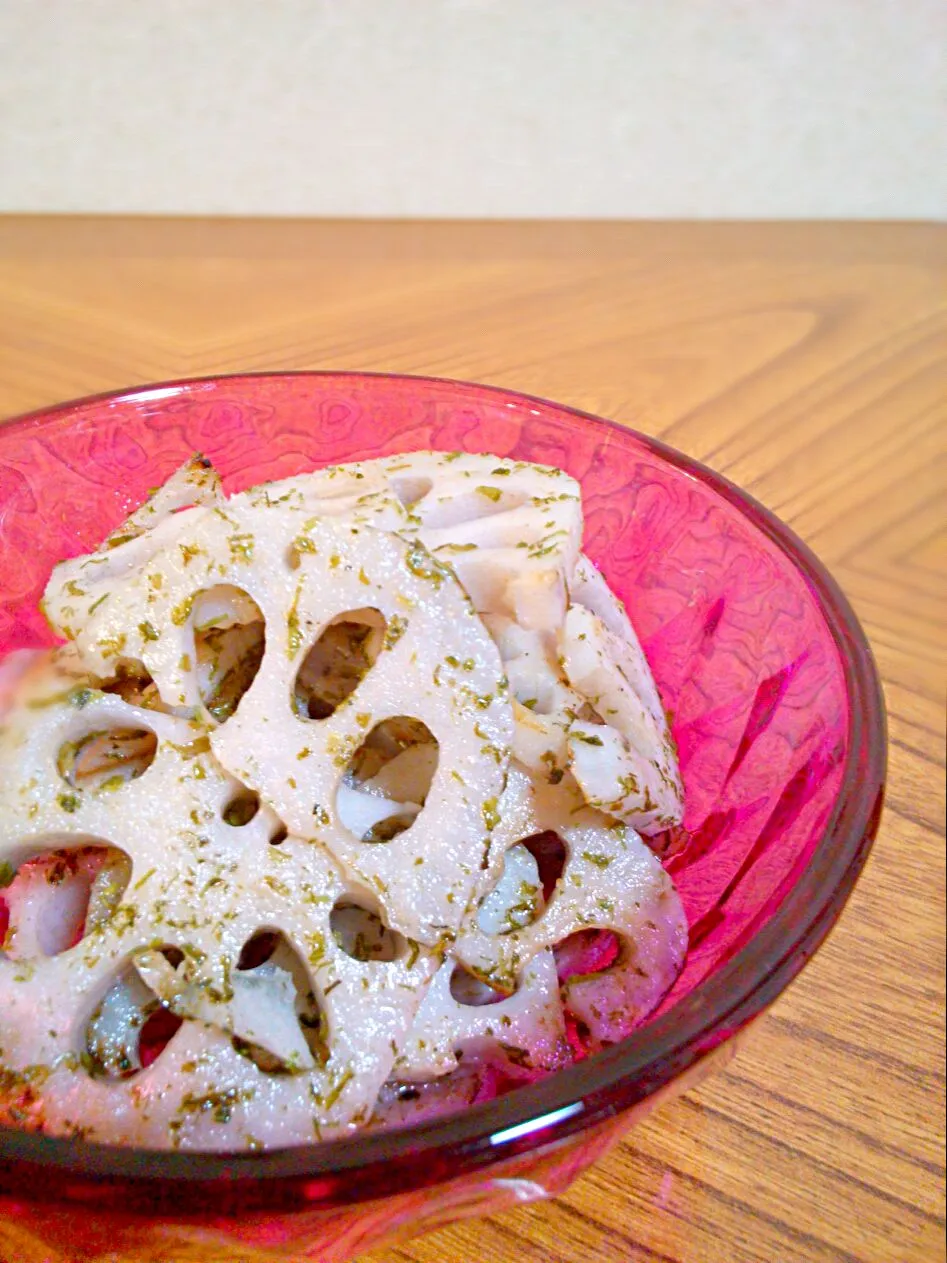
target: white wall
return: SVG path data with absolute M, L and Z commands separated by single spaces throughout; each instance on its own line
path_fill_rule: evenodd
M 0 0 L 0 210 L 360 216 L 843 217 L 946 218 L 947 207 L 947 0 Z

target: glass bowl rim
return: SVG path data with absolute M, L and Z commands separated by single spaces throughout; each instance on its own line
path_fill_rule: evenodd
M 433 1183 L 539 1147 L 544 1149 L 604 1121 L 657 1093 L 766 1009 L 822 944 L 838 917 L 865 862 L 879 824 L 886 769 L 886 720 L 880 681 L 867 638 L 840 587 L 807 545 L 759 501 L 720 474 L 650 435 L 580 409 L 507 388 L 427 375 L 339 370 L 264 370 L 179 378 L 93 394 L 0 421 L 0 433 L 46 427 L 74 411 L 100 402 L 129 403 L 157 391 L 274 379 L 431 385 L 518 406 L 529 405 L 615 432 L 715 492 L 765 536 L 806 581 L 836 647 L 849 701 L 849 741 L 838 794 L 810 861 L 773 916 L 739 952 L 661 1016 L 620 1043 L 535 1084 L 433 1121 L 347 1138 L 260 1152 L 187 1152 L 118 1146 L 46 1135 L 0 1126 L 0 1168 L 55 1169 L 99 1185 L 117 1182 L 185 1194 L 222 1181 L 293 1190 L 306 1201 L 354 1201 Z M 359 1190 L 348 1185 L 356 1171 L 367 1177 Z

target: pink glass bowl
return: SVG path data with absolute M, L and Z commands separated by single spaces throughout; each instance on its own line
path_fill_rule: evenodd
M 195 449 L 212 458 L 231 490 L 327 464 L 423 448 L 480 451 L 558 465 L 582 481 L 586 510 L 586 550 L 627 602 L 673 719 L 686 789 L 687 813 L 680 848 L 669 862 L 691 925 L 691 948 L 684 972 L 658 1013 L 631 1038 L 538 1084 L 440 1120 L 396 1131 L 261 1154 L 207 1155 L 123 1149 L 0 1129 L 0 1254 L 6 1240 L 11 1257 L 208 1260 L 346 1259 L 371 1246 L 461 1217 L 559 1191 L 660 1098 L 687 1085 L 730 1054 L 737 1036 L 790 982 L 826 937 L 852 889 L 877 829 L 885 770 L 885 723 L 879 684 L 866 639 L 841 591 L 806 547 L 759 504 L 717 475 L 654 440 L 578 411 L 497 389 L 435 379 L 359 374 L 282 373 L 183 381 L 83 400 L 14 420 L 0 429 L 0 652 L 51 641 L 36 604 L 52 564 L 93 546 Z

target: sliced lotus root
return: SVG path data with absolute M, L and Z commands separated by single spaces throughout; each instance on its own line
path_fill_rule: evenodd
M 226 869 L 228 861 L 209 845 L 203 830 L 219 808 L 209 791 L 232 793 L 232 783 L 209 777 L 209 759 L 191 746 L 196 734 L 185 721 L 131 707 L 120 698 L 79 682 L 66 670 L 26 682 L 0 742 L 0 760 L 7 776 L 0 794 L 0 864 L 13 878 L 5 896 L 11 914 L 4 955 L 0 955 L 0 1041 L 8 1074 L 28 1066 L 43 1066 L 43 1079 L 68 1098 L 85 1090 L 75 1069 L 83 1049 L 82 1029 L 111 977 L 131 951 L 156 937 L 159 942 L 192 920 L 201 865 Z M 101 777 L 100 758 L 106 734 L 143 734 L 157 738 L 151 763 L 132 779 Z M 126 854 L 129 872 L 115 882 L 92 880 L 85 918 L 75 903 L 82 884 L 68 878 L 83 874 L 89 850 L 100 844 L 115 844 Z M 180 912 L 167 897 L 175 881 L 191 888 Z M 168 805 L 183 801 L 188 805 L 180 821 L 168 820 Z M 78 945 L 66 949 L 84 919 L 86 932 Z M 49 1098 L 45 1089 L 40 1095 L 44 1112 Z M 136 881 L 121 892 L 131 872 Z
M 206 458 L 195 456 L 181 467 L 137 509 L 90 555 L 67 560 L 54 568 L 44 598 L 44 610 L 55 632 L 73 640 L 108 596 L 111 600 L 117 583 L 148 564 L 153 556 L 189 528 L 194 516 L 188 509 L 225 504 L 219 476 Z M 394 530 L 405 520 L 401 505 L 380 473 L 365 474 L 357 466 L 335 467 L 248 491 L 245 495 L 251 503 L 285 505 L 307 515 L 344 516 Z M 187 560 L 186 544 L 182 557 Z
M 642 703 L 653 717 L 659 730 L 667 731 L 667 717 L 652 672 L 626 608 L 610 588 L 603 575 L 584 554 L 580 554 L 570 586 L 570 601 L 592 612 L 617 641 L 615 659 Z
M 657 859 L 632 830 L 587 808 L 571 776 L 555 787 L 532 779 L 521 769 L 511 766 L 487 874 L 496 884 L 508 849 L 524 839 L 552 829 L 563 841 L 567 858 L 553 893 L 535 920 L 529 925 L 500 934 L 485 934 L 476 914 L 469 915 L 453 951 L 472 972 L 497 989 L 512 991 L 519 973 L 539 951 L 556 946 L 581 929 L 611 930 L 620 937 L 619 960 L 608 970 L 591 978 L 567 981 L 563 994 L 567 1007 L 586 1022 L 594 1038 L 605 1043 L 622 1037 L 650 1012 L 671 985 L 683 962 L 687 940 L 686 923 L 677 893 Z
M 0 735 L 0 758 L 5 774 L 0 790 L 0 857 L 19 860 L 19 854 L 5 851 L 21 836 L 110 837 L 116 829 L 130 834 L 129 846 L 123 845 L 134 860 L 140 824 L 161 801 L 160 791 L 173 801 L 182 773 L 180 750 L 190 750 L 198 735 L 186 720 L 133 706 L 75 674 L 73 665 L 67 659 L 60 670 L 33 674 L 22 681 L 15 708 L 10 711 Z
M 552 952 L 540 952 L 525 968 L 512 997 L 494 991 L 449 956 L 439 971 L 426 996 L 394 1071 L 400 1079 L 418 1081 L 455 1071 L 459 1055 L 471 1054 L 481 1060 L 486 1053 L 508 1058 L 519 1070 L 551 1069 L 565 1062 L 565 1033 L 555 961 Z M 536 858 L 523 845 L 515 845 L 505 852 L 505 863 L 500 880 L 480 904 L 478 924 L 489 934 L 499 933 L 531 923 L 543 908 L 543 887 Z
M 304 1021 L 312 1031 L 320 1025 L 319 1011 L 300 958 L 282 940 L 268 958 L 253 968 L 231 969 L 229 998 L 224 1005 L 211 998 L 199 979 L 194 980 L 187 956 L 175 965 L 160 949 L 145 949 L 134 957 L 134 967 L 139 979 L 167 1010 L 181 1018 L 196 1019 L 230 1033 L 246 1047 L 253 1050 L 256 1064 L 290 1072 L 314 1069 L 317 1057 L 303 1029 Z
M 571 769 L 590 806 L 631 823 L 642 832 L 655 833 L 680 822 L 682 815 L 682 789 L 672 740 L 663 713 L 658 721 L 634 688 L 631 677 L 649 672 L 640 649 L 619 641 L 596 615 L 576 603 L 570 607 L 560 637 L 564 669 L 571 684 L 594 709 L 600 723 L 577 719 L 569 730 L 568 741 Z
M 196 453 L 161 485 L 153 490 L 143 504 L 131 513 L 124 523 L 105 540 L 103 548 L 113 548 L 126 541 L 128 537 L 152 530 L 157 523 L 188 507 L 209 506 L 221 503 L 224 498 L 220 477 L 209 460 Z
M 451 572 L 438 565 L 420 545 L 351 522 L 309 517 L 286 505 L 265 506 L 237 496 L 223 509 L 210 510 L 122 594 L 125 605 L 138 610 L 131 623 L 107 622 L 100 630 L 108 643 L 122 637 L 122 653 L 146 666 L 167 704 L 200 711 L 203 704 L 195 612 L 208 589 L 238 589 L 260 613 L 266 642 L 252 684 L 211 741 L 227 770 L 262 795 L 291 831 L 323 843 L 351 874 L 378 893 L 390 926 L 431 946 L 456 930 L 480 870 L 496 800 L 502 791 L 512 721 L 499 654 Z M 372 845 L 346 828 L 337 796 L 350 762 L 376 727 L 406 712 L 429 729 L 440 751 L 424 810 L 410 827 L 383 845 Z M 352 693 L 325 718 L 313 720 L 292 705 L 296 681 L 310 649 L 336 620 L 365 615 L 366 609 L 384 624 L 377 660 Z
M 551 1070 L 568 1063 L 568 1054 L 555 960 L 551 950 L 539 951 L 523 969 L 513 996 L 499 995 L 464 971 L 455 959 L 448 957 L 433 979 L 394 1067 L 393 1075 L 400 1080 L 423 1081 L 445 1074 L 457 1068 L 458 1055 L 481 1053 L 484 1049 L 494 1049 L 524 1069 Z
M 111 888 L 119 898 L 131 867 L 122 853 L 101 846 L 81 847 L 51 852 L 22 865 L 15 873 L 8 860 L 7 874 L 11 880 L 4 893 L 9 923 L 0 947 L 12 960 L 27 959 L 37 955 L 52 956 L 73 946 L 83 932 L 83 926 L 100 923 L 112 911 L 108 904 L 111 873 L 125 871 Z
M 55 568 L 44 598 L 44 611 L 54 630 L 75 642 L 86 670 L 107 677 L 119 663 L 140 662 L 140 645 L 151 641 L 155 630 L 149 607 L 166 581 L 169 569 L 187 569 L 196 557 L 190 535 L 209 514 L 226 515 L 241 508 L 278 508 L 296 523 L 300 537 L 317 518 L 334 517 L 356 526 L 401 527 L 406 517 L 400 503 L 378 475 L 370 476 L 342 467 L 250 490 L 225 502 L 220 495 L 216 474 L 207 473 L 209 484 L 201 494 L 188 493 L 193 461 L 161 489 L 92 555 L 76 558 Z M 252 552 L 248 538 L 236 529 L 230 533 L 233 556 L 251 564 Z M 253 622 L 253 617 L 237 605 L 233 611 L 240 622 Z M 200 504 L 205 507 L 181 508 L 179 502 Z M 214 601 L 209 602 L 207 621 L 213 616 Z M 287 559 L 294 565 L 295 557 L 291 550 Z
M 573 601 L 555 638 L 521 628 L 513 619 L 487 614 L 484 619 L 499 647 L 513 695 L 515 726 L 512 752 L 518 763 L 556 783 L 570 765 L 590 804 L 650 834 L 681 821 L 682 793 L 674 748 L 658 692 L 628 616 L 592 563 L 580 556 L 571 590 Z M 604 618 L 578 603 L 579 594 L 589 597 Z
M 479 454 L 419 452 L 362 464 L 363 471 L 381 470 L 409 512 L 407 527 L 442 561 L 453 568 L 479 613 L 506 614 L 525 628 L 553 630 L 560 624 L 566 608 L 566 594 L 581 543 L 582 521 L 580 489 L 576 481 L 558 469 Z
M 336 530 L 324 522 L 309 533 L 314 551 L 302 553 L 299 569 L 286 575 L 281 605 L 260 588 L 254 591 L 270 629 L 286 627 L 285 637 L 271 630 L 260 670 L 233 717 L 212 735 L 213 746 L 224 766 L 261 794 L 294 833 L 318 840 L 359 880 L 377 893 L 390 927 L 433 946 L 456 930 L 479 873 L 496 803 L 502 790 L 512 724 L 499 655 L 456 581 L 417 546 L 380 533 Z M 389 818 L 409 812 L 414 820 L 396 836 L 366 836 L 351 808 L 351 765 L 379 726 L 403 714 L 422 722 L 438 744 L 437 764 L 422 812 L 400 800 L 385 812 Z M 387 626 L 376 662 L 354 690 L 330 715 L 314 722 L 286 706 L 307 649 L 334 617 L 366 605 L 379 612 Z M 278 577 L 279 550 L 266 565 L 272 583 Z
M 221 602 L 220 594 L 228 591 L 228 584 L 201 594 L 195 599 L 192 614 L 195 650 L 192 663 L 196 671 L 197 692 L 207 715 L 218 723 L 223 722 L 233 713 L 257 673 L 265 648 L 265 624 L 255 604 L 242 595 L 228 614 L 219 613 L 213 618 L 208 617 L 205 605 L 210 604 L 219 609 Z
M 0 916 L 8 923 L 0 951 L 0 1119 L 116 1141 L 201 1148 L 283 1145 L 343 1132 L 369 1119 L 384 1085 L 379 1118 L 435 1084 L 448 1103 L 471 1088 L 476 1099 L 563 1061 L 563 1003 L 600 1043 L 620 1038 L 652 1009 L 680 968 L 687 931 L 673 887 L 635 833 L 589 809 L 572 773 L 595 804 L 647 828 L 663 828 L 679 809 L 680 785 L 659 696 L 624 611 L 579 549 L 582 522 L 578 486 L 561 472 L 480 455 L 419 453 L 294 477 L 223 500 L 216 475 L 198 460 L 183 468 L 92 555 L 57 567 L 46 597 L 52 625 L 75 643 L 44 676 L 44 659 L 0 671 L 0 689 L 20 706 L 0 724 L 0 760 L 10 779 L 0 791 Z M 579 966 L 597 972 L 567 976 L 583 932 L 610 931 L 619 953 Z M 558 880 L 550 876 L 542 839 L 560 844 Z M 441 949 L 460 931 L 456 954 L 441 965 Z
M 567 683 L 558 660 L 555 637 L 551 634 L 522 628 L 514 620 L 502 615 L 484 615 L 484 621 L 498 646 L 510 686 L 515 724 L 512 745 L 512 756 L 523 766 L 554 781 L 561 777 L 569 759 L 567 738 L 570 727 L 581 711 L 583 700 Z
M 478 1103 L 492 1100 L 521 1085 L 534 1081 L 540 1073 L 525 1064 L 525 1058 L 517 1057 L 515 1050 L 510 1050 L 515 1060 L 489 1041 L 459 1059 L 456 1068 L 436 1078 L 420 1081 L 390 1079 L 381 1089 L 370 1124 L 372 1128 L 399 1126 L 424 1122 L 460 1111 Z
M 374 461 L 327 467 L 250 489 L 242 494 L 248 503 L 267 507 L 281 506 L 296 510 L 307 516 L 347 518 L 355 525 L 370 525 L 383 530 L 401 530 L 406 524 L 406 517 L 402 502 Z
M 207 1091 L 224 1092 L 241 1101 L 235 1116 L 260 1142 L 289 1143 L 337 1133 L 341 1127 L 366 1119 L 412 1023 L 438 959 L 390 934 L 391 952 L 360 952 L 360 944 L 340 944 L 333 929 L 334 911 L 341 902 L 359 908 L 369 897 L 344 879 L 328 855 L 292 836 L 279 846 L 249 853 L 240 880 L 246 913 L 240 917 L 244 937 L 251 926 L 280 926 L 284 939 L 270 958 L 251 970 L 229 972 L 230 986 L 219 1000 L 208 992 L 205 970 L 186 957 L 174 970 L 155 952 L 140 955 L 137 970 L 169 1008 L 183 1018 L 197 1018 L 233 1038 L 229 1047 L 218 1040 L 202 1079 Z M 191 1142 L 227 1144 L 226 1128 L 209 1135 L 206 1119 Z M 281 1073 L 267 1074 L 259 1068 L 273 1064 L 259 1053 L 268 1053 Z M 181 1117 L 179 1084 L 175 1116 Z M 313 1038 L 304 1039 L 306 1018 Z
M 63 702 L 28 695 L 4 735 L 0 756 L 16 788 L 3 790 L 0 862 L 17 871 L 7 893 L 13 893 L 12 943 L 19 938 L 20 882 L 36 879 L 29 857 L 54 847 L 62 864 L 94 839 L 109 839 L 132 860 L 120 882 L 107 869 L 86 918 L 86 933 L 77 944 L 51 956 L 33 927 L 0 957 L 0 1023 L 5 1092 L 0 1113 L 61 1132 L 80 1120 L 83 1133 L 119 1141 L 213 1147 L 309 1139 L 320 1129 L 337 1130 L 367 1116 L 413 1018 L 438 958 L 398 940 L 392 959 L 356 959 L 337 944 L 331 930 L 334 905 L 370 898 L 346 880 L 326 852 L 296 838 L 271 846 L 272 816 L 262 808 L 240 827 L 226 823 L 227 806 L 241 787 L 220 770 L 205 744 L 185 721 L 132 708 L 120 698 L 88 689 Z M 78 788 L 63 777 L 61 751 L 109 728 L 149 728 L 159 737 L 153 760 L 139 776 L 113 787 Z M 157 1001 L 186 1020 L 158 1061 L 127 1081 L 108 1074 L 137 1069 L 132 1036 Z M 287 945 L 240 978 L 241 953 L 260 928 L 278 928 Z M 309 1014 L 312 1039 L 300 1040 L 300 1017 Z M 73 922 L 75 912 L 47 907 L 46 913 Z M 89 1062 L 95 1050 L 106 1058 L 100 1066 Z
M 96 610 L 111 597 L 115 584 L 147 565 L 153 555 L 185 530 L 198 507 L 220 503 L 223 499 L 219 477 L 208 461 L 196 456 L 180 468 L 114 531 L 95 552 L 62 562 L 53 569 L 43 600 L 44 613 L 55 631 L 70 640 L 75 638 Z
M 537 860 L 523 844 L 517 843 L 504 852 L 503 868 L 496 883 L 480 903 L 476 919 L 480 929 L 489 935 L 497 935 L 524 927 L 536 919 L 545 906 L 543 885 Z

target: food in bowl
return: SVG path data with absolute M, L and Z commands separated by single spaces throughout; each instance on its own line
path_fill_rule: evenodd
M 7 663 L 0 860 L 6 923 L 0 960 L 0 1120 L 36 1130 L 150 1147 L 229 1149 L 287 1146 L 423 1116 L 497 1094 L 626 1035 L 658 1005 L 682 966 L 688 936 L 681 904 L 651 845 L 682 818 L 682 784 L 662 702 L 626 612 L 581 549 L 582 511 L 578 485 L 559 469 L 489 456 L 426 452 L 324 469 L 224 498 L 213 468 L 193 459 L 93 553 L 58 565 L 48 585 L 44 610 L 66 647 Z

